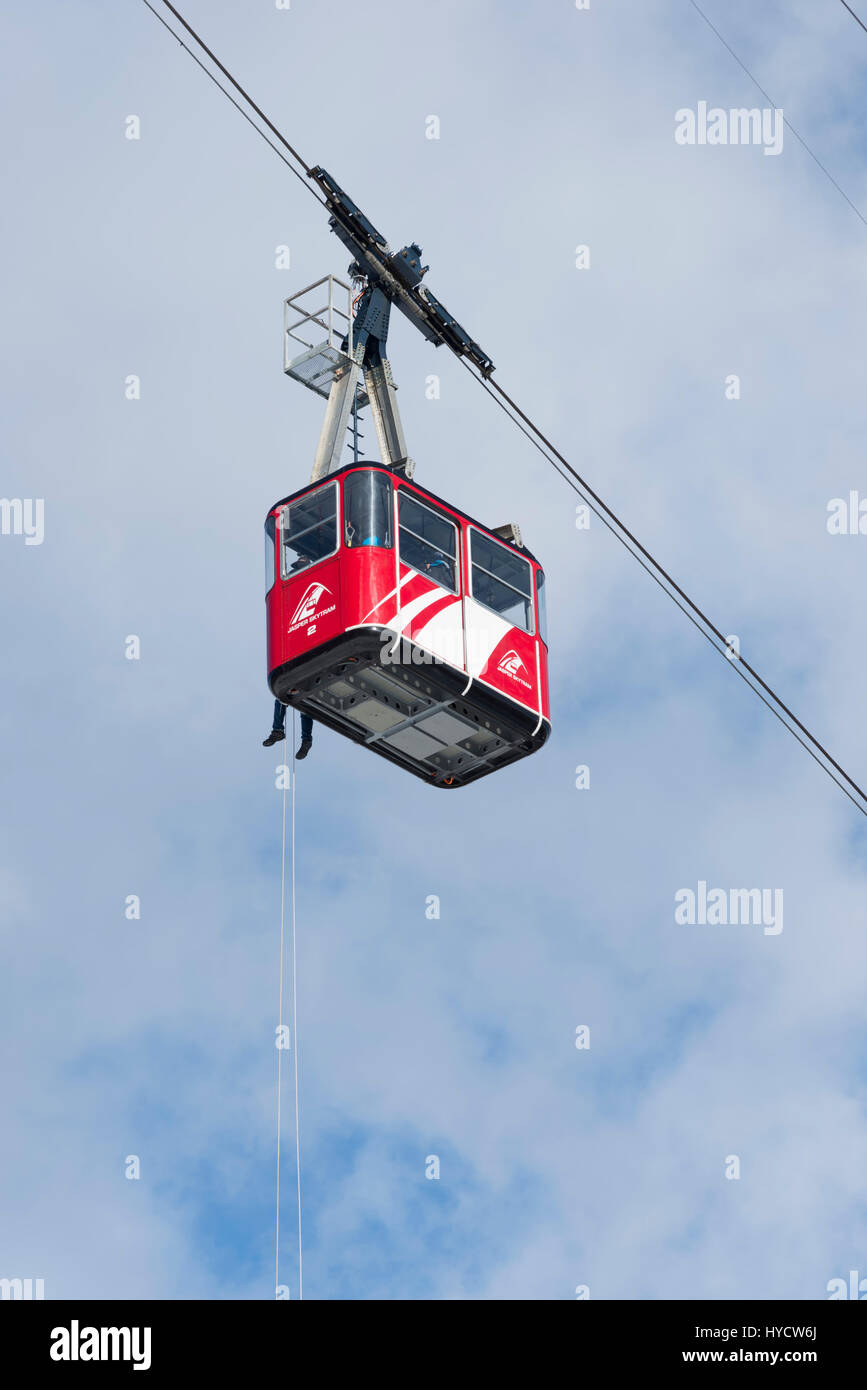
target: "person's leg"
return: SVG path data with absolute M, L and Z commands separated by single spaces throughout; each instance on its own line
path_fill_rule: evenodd
M 313 719 L 309 714 L 301 713 L 301 743 L 296 755 L 296 759 L 299 760 L 306 758 L 312 746 L 312 741 Z
M 275 699 L 273 725 L 272 730 L 268 737 L 263 742 L 263 746 L 269 747 L 279 741 L 285 739 L 285 729 L 286 707 L 281 701 Z

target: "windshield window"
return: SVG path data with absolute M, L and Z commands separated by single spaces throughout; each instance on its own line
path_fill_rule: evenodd
M 470 534 L 471 554 L 471 593 L 477 601 L 501 616 L 504 620 L 530 633 L 534 631 L 532 609 L 532 576 L 530 563 L 506 547 L 497 543 L 473 529 Z
M 400 491 L 399 498 L 400 557 L 407 565 L 427 576 L 446 589 L 457 592 L 457 528 L 441 514 L 422 504 L 407 493 Z
M 334 482 L 284 507 L 281 517 L 281 531 L 282 575 L 285 579 L 335 552 L 337 545 L 337 488 Z
M 392 548 L 392 492 L 390 479 L 382 472 L 370 470 L 348 474 L 344 486 L 345 542 L 348 547 L 371 546 Z

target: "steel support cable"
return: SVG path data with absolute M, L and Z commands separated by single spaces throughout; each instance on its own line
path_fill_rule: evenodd
M 167 0 L 161 1 L 186 31 L 209 57 L 219 70 L 252 108 L 273 134 L 298 163 L 300 163 L 308 176 L 312 175 L 312 169 L 303 159 L 240 84 L 172 4 Z
M 327 208 L 327 203 L 305 179 L 304 175 L 292 164 L 243 108 L 240 104 L 184 41 L 157 11 L 149 0 L 142 0 L 145 5 L 163 27 L 169 33 L 249 124 L 281 160 L 284 164 L 302 183 L 320 205 Z M 205 51 L 210 53 L 209 49 L 195 36 Z M 299 156 L 295 156 L 299 160 L 306 173 L 306 166 Z M 189 28 L 185 21 L 181 20 L 185 28 Z M 250 102 L 254 109 L 258 110 L 254 102 Z M 287 148 L 291 149 L 287 142 L 283 141 Z M 239 85 L 231 79 L 236 87 Z M 218 64 L 224 72 L 222 65 Z M 251 100 L 245 95 L 245 99 Z M 167 4 L 167 0 L 162 1 Z
M 565 481 L 577 491 L 576 482 L 586 493 L 585 500 L 645 569 L 694 624 L 724 656 L 729 649 L 725 637 L 651 554 L 636 538 L 500 385 L 490 377 L 482 377 L 464 357 L 459 358 L 471 374 L 501 406 L 512 420 L 543 454 Z M 867 793 L 846 772 L 750 664 L 738 655 L 737 660 L 729 661 L 733 667 L 789 731 L 865 816 L 867 816 Z M 312 170 L 242 87 L 168 0 L 161 1 L 165 5 L 255 111 L 302 167 L 309 176 Z M 249 122 L 300 179 L 300 173 L 290 165 L 258 126 L 242 111 Z M 196 58 L 198 64 L 240 111 L 233 98 L 200 61 Z M 163 19 L 157 15 L 161 22 L 192 57 L 196 56 Z M 754 82 L 756 81 L 714 28 L 714 31 Z M 326 203 L 308 183 L 303 183 L 318 202 L 327 207 Z M 695 2 L 691 0 L 693 6 L 709 26 L 713 26 Z M 858 214 L 862 216 L 835 182 L 835 185 Z M 151 12 L 157 14 L 148 0 L 142 0 Z M 744 673 L 746 670 L 757 684 L 753 685 Z M 839 774 L 846 786 L 834 774 L 833 768 Z M 797 132 L 792 132 L 804 144 Z M 812 158 L 817 159 L 805 145 Z M 717 640 L 723 644 L 722 648 L 717 646 Z M 821 761 L 814 749 L 826 762 Z M 690 615 L 695 614 L 700 623 Z
M 604 512 L 613 525 L 649 563 L 655 571 L 688 606 L 727 651 L 728 645 L 725 636 L 624 524 L 495 380 L 486 383 L 477 373 L 471 373 L 485 385 L 490 387 L 539 440 Z M 778 695 L 743 657 L 738 656 L 735 669 L 742 668 L 749 673 L 761 688 L 785 714 L 861 799 L 864 804 L 861 808 L 867 816 L 867 793 L 853 780 L 820 742 L 816 739 Z
M 688 1 L 738 64 L 757 89 L 766 99 L 774 110 L 780 112 L 784 124 L 821 171 L 840 194 L 862 223 L 867 227 L 867 219 L 796 129 L 747 67 L 695 0 Z M 858 18 L 846 3 L 842 1 L 853 17 Z
M 839 765 L 744 659 L 738 654 L 731 655 L 728 641 L 589 486 L 543 436 L 534 437 L 537 428 L 521 423 L 526 417 L 496 383 L 483 377 L 468 363 L 464 363 L 470 373 L 564 481 L 575 491 L 616 538 L 718 653 L 725 658 L 746 684 L 856 807 L 867 816 L 867 796 Z M 780 707 L 776 707 L 749 678 L 747 671 Z M 831 769 L 836 769 L 864 803 L 859 801 Z M 827 761 L 823 762 L 800 734 L 799 728 Z M 787 722 L 785 715 L 789 716 L 797 728 Z
M 860 27 L 867 33 L 867 24 L 864 23 L 858 15 L 847 2 L 847 0 L 840 0 L 844 7 L 855 20 Z

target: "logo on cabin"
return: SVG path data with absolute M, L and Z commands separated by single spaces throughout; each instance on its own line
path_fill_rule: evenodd
M 518 679 L 518 673 L 521 669 L 525 669 L 524 663 L 514 650 L 510 650 L 503 656 L 498 665 L 498 670 L 502 673 Z
M 310 620 L 315 616 L 317 607 L 323 594 L 331 592 L 326 586 L 318 582 L 309 585 L 296 609 L 290 622 L 290 627 L 296 623 L 302 623 Z
M 526 665 L 514 649 L 510 649 L 503 655 L 496 668 L 498 673 L 506 676 L 522 685 L 527 690 L 531 689 L 529 682 L 519 673 L 526 670 Z

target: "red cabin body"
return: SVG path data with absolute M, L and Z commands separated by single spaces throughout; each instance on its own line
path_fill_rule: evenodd
M 550 733 L 542 569 L 529 552 L 503 539 L 386 466 L 352 465 L 277 502 L 266 518 L 268 683 L 275 697 L 438 786 L 461 786 L 539 749 Z

